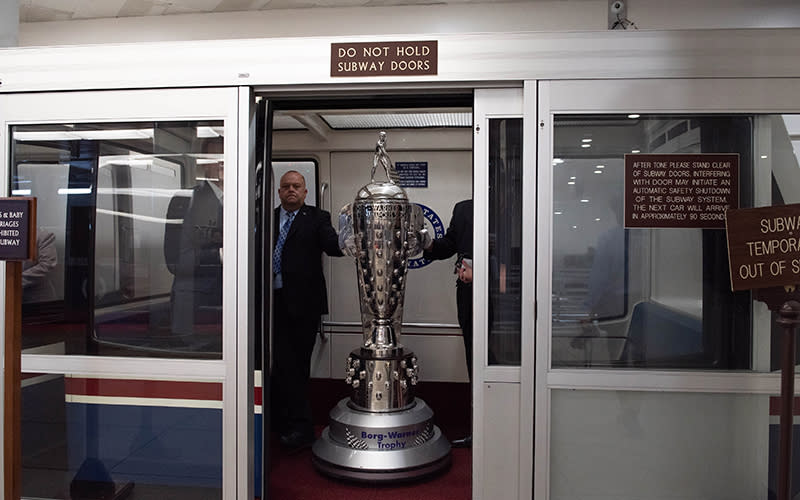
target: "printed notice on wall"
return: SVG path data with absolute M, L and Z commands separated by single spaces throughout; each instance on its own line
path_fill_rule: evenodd
M 739 192 L 738 174 L 739 170 L 739 154 L 702 153 L 698 154 L 625 154 L 625 228 L 725 228 L 725 211 L 729 208 L 738 208 Z
M 331 43 L 330 65 L 330 77 L 408 76 L 429 75 L 436 75 L 438 71 L 438 41 L 434 40 L 426 41 L 376 42 Z
M 428 162 L 395 162 L 394 164 L 399 180 L 399 186 L 406 188 L 428 188 Z
M 732 291 L 791 285 L 800 285 L 800 204 L 744 209 L 732 209 L 727 211 L 726 223 Z
M 28 260 L 32 257 L 31 252 L 34 246 L 30 239 L 36 236 L 30 232 L 30 220 L 32 208 L 31 198 L 15 197 L 9 198 L 0 198 L 0 260 Z

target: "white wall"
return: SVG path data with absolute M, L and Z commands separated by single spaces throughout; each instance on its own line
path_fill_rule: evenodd
M 265 10 L 261 11 L 178 15 L 30 23 L 22 23 L 19 27 L 19 46 L 32 46 L 136 42 L 151 41 L 326 36 L 344 36 L 362 34 L 409 34 L 424 33 L 439 34 L 484 32 L 553 31 L 557 32 L 607 30 L 607 0 L 530 0 L 521 2 L 380 7 L 363 7 Z M 628 0 L 628 17 L 640 29 L 775 28 L 800 27 L 800 3 L 793 0 L 706 0 Z

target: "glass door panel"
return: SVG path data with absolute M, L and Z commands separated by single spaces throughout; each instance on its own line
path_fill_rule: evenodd
M 489 120 L 489 256 L 488 365 L 504 365 L 519 366 L 521 357 L 522 242 L 522 142 L 523 118 L 494 118 Z
M 235 499 L 240 490 L 250 497 L 254 487 L 236 481 L 238 469 L 249 465 L 237 456 L 252 456 L 252 428 L 239 445 L 236 416 L 253 405 L 253 396 L 236 390 L 253 375 L 236 368 L 238 345 L 247 346 L 247 326 L 239 327 L 237 302 L 237 260 L 253 250 L 239 243 L 237 222 L 253 197 L 249 190 L 239 197 L 235 186 L 248 161 L 239 166 L 239 89 L 185 89 L 74 93 L 0 96 L 0 119 L 7 138 L 1 150 L 9 161 L 4 187 L 9 196 L 36 196 L 38 261 L 25 264 L 22 324 L 22 497 L 49 498 L 172 498 Z
M 739 154 L 739 198 L 742 208 L 752 204 L 752 157 L 753 117 L 742 115 L 681 115 L 637 114 L 575 115 L 554 115 L 552 168 L 553 172 L 552 365 L 559 367 L 584 367 L 749 369 L 751 353 L 749 292 L 730 292 L 725 230 L 689 228 L 624 228 L 624 154 L 731 153 Z M 674 206 L 689 194 L 703 198 L 713 193 L 696 176 L 686 190 L 670 188 L 664 201 Z
M 194 357 L 222 358 L 222 203 L 224 192 L 224 126 L 221 120 L 183 122 L 153 122 L 98 124 L 21 125 L 12 127 L 11 195 L 36 196 L 37 208 L 39 260 L 24 265 L 23 347 L 36 348 L 59 345 L 61 353 L 121 356 Z
M 221 384 L 209 382 L 125 379 L 64 374 L 24 373 L 22 386 L 22 493 L 24 498 L 59 499 L 82 498 L 128 498 L 158 500 L 166 498 L 222 499 L 222 431 Z

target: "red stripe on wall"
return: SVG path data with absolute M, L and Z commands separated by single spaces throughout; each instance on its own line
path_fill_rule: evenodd
M 772 416 L 776 416 L 780 415 L 781 407 L 781 397 L 777 396 L 771 396 L 769 403 L 769 414 Z M 800 416 L 800 397 L 796 396 L 793 399 L 793 408 L 792 412 L 793 416 Z
M 217 382 L 160 381 L 144 380 L 99 379 L 93 378 L 65 378 L 65 388 L 67 394 L 78 395 L 116 397 L 157 398 L 166 399 L 214 400 L 222 401 L 222 384 Z

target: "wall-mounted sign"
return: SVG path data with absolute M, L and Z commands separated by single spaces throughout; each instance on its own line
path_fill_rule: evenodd
M 428 188 L 428 162 L 394 162 L 395 168 L 398 175 L 400 186 L 406 188 Z
M 800 204 L 790 205 L 742 209 L 732 209 L 727 211 L 727 226 L 728 252 L 732 291 L 792 285 L 800 285 Z
M 634 228 L 725 228 L 725 209 L 739 207 L 739 154 L 702 153 L 698 154 L 625 154 L 625 227 Z
M 407 42 L 379 42 L 331 43 L 331 77 L 405 76 L 428 75 L 436 75 L 438 70 L 438 41 L 409 41 Z
M 29 260 L 35 257 L 36 243 L 36 232 L 32 228 L 35 221 L 35 199 L 26 197 L 12 197 L 8 198 L 0 198 L 0 260 L 22 261 Z

